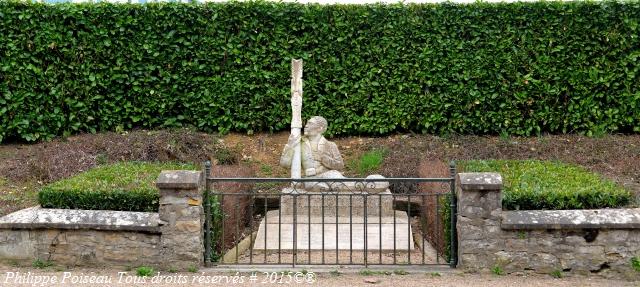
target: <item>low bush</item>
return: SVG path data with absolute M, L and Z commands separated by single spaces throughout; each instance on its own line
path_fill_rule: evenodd
M 104 210 L 143 211 L 151 212 L 158 211 L 159 193 L 154 184 L 161 170 L 184 169 L 194 170 L 196 166 L 189 164 L 165 163 L 122 162 L 109 165 L 99 166 L 78 175 L 49 184 L 42 188 L 38 194 L 38 200 L 41 206 L 45 208 Z
M 42 269 L 53 266 L 54 265 L 52 261 L 47 260 L 43 260 L 38 258 L 39 259 L 35 259 L 32 263 L 32 266 L 35 268 Z
M 441 216 L 442 220 L 441 225 L 444 232 L 444 250 L 438 250 L 439 253 L 443 254 L 446 261 L 450 263 L 451 257 L 451 241 L 452 237 L 451 226 L 450 221 L 451 223 L 451 207 L 450 207 L 452 196 L 450 193 L 445 196 L 439 198 L 440 211 L 442 214 Z
M 141 266 L 136 269 L 136 275 L 142 277 L 146 277 L 150 276 L 154 273 L 154 269 L 150 267 L 146 266 Z
M 460 165 L 462 170 L 466 172 L 498 172 L 502 175 L 504 187 L 503 194 L 503 208 L 509 210 L 530 210 L 545 209 L 552 210 L 575 209 L 616 208 L 630 204 L 633 200 L 632 193 L 610 180 L 603 178 L 597 174 L 580 167 L 555 161 L 523 160 L 474 160 L 472 161 L 462 161 Z
M 640 272 L 640 257 L 632 257 L 630 263 L 631 261 L 631 266 L 635 271 Z

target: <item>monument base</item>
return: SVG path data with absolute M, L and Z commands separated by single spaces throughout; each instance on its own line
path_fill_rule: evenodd
M 321 216 L 305 214 L 292 215 L 280 214 L 278 210 L 267 212 L 266 217 L 262 219 L 253 247 L 254 250 L 278 250 L 285 251 L 294 250 L 294 243 L 296 250 L 387 250 L 407 251 L 415 248 L 409 218 L 405 211 L 394 211 L 395 216 L 371 216 L 354 215 L 350 216 Z M 367 240 L 365 246 L 365 231 Z
M 342 192 L 333 193 L 306 192 L 296 195 L 290 191 L 292 189 L 287 188 L 282 191 L 280 207 L 282 217 L 294 214 L 307 216 L 310 212 L 312 217 L 331 216 L 342 218 L 356 217 L 357 216 L 361 217 L 366 214 L 370 217 L 393 217 L 394 212 L 393 207 L 394 197 L 389 189 L 384 192 L 370 194 Z

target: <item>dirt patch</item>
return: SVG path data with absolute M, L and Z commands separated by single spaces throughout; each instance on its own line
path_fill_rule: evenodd
M 424 234 L 425 239 L 431 243 L 440 255 L 444 255 L 447 245 L 445 241 L 445 226 L 448 222 L 445 220 L 444 213 L 448 202 L 444 196 L 438 196 L 434 194 L 442 194 L 450 192 L 451 188 L 450 184 L 438 182 L 421 183 L 418 187 L 418 192 L 424 194 L 429 194 L 420 197 L 421 201 L 420 207 L 421 209 L 420 216 L 421 224 L 426 226 Z M 448 165 L 444 162 L 440 160 L 424 160 L 419 163 L 417 171 L 419 177 L 428 178 L 446 178 L 451 176 Z
M 420 171 L 430 167 L 420 167 L 427 162 L 441 162 L 448 167 L 448 162 L 452 160 L 491 159 L 527 159 L 556 160 L 578 165 L 611 179 L 640 195 L 640 135 L 609 135 L 597 138 L 575 135 L 546 135 L 538 137 L 509 137 L 461 136 L 441 137 L 429 135 L 395 135 L 384 137 L 350 137 L 329 139 L 336 142 L 346 162 L 356 159 L 365 152 L 375 148 L 385 148 L 388 153 L 378 173 L 388 177 L 421 177 Z M 222 137 L 226 146 L 233 145 L 239 146 L 244 158 L 256 164 L 259 176 L 288 176 L 288 170 L 278 166 L 279 159 L 282 148 L 287 140 L 288 133 L 260 134 L 250 136 L 239 134 L 233 134 Z M 351 176 L 358 174 L 354 171 L 346 170 L 344 175 Z
M 151 131 L 141 130 L 127 132 L 122 134 L 110 132 L 98 134 L 84 134 L 56 140 L 34 144 L 10 144 L 0 145 L 0 214 L 5 214 L 37 204 L 37 191 L 45 184 L 62 178 L 66 178 L 87 170 L 97 165 L 120 161 L 167 161 L 190 162 L 198 163 L 214 157 L 217 151 L 224 148 L 216 136 L 185 129 Z
M 213 238 L 217 245 L 212 247 L 219 253 L 232 247 L 244 237 L 244 228 L 251 219 L 251 215 L 247 212 L 252 204 L 252 199 L 249 194 L 253 187 L 253 183 L 222 182 L 212 183 L 211 190 L 216 193 L 224 193 L 218 196 L 218 201 L 220 204 L 221 214 L 215 217 L 212 223 L 217 234 L 219 233 L 220 240 Z M 255 173 L 250 165 L 241 164 L 237 165 L 212 166 L 211 174 L 220 177 L 254 177 Z
M 288 138 L 288 133 L 262 133 L 253 135 L 231 134 L 220 137 L 216 135 L 202 133 L 187 129 L 150 131 L 140 130 L 120 134 L 111 132 L 98 134 L 84 134 L 37 144 L 6 144 L 0 146 L 0 203 L 22 194 L 34 194 L 40 185 L 62 178 L 72 176 L 100 164 L 118 161 L 175 161 L 199 163 L 208 159 L 216 160 L 216 153 L 222 149 L 230 150 L 231 161 L 238 161 L 251 165 L 259 177 L 275 177 L 288 176 L 288 170 L 278 165 L 281 151 Z M 346 162 L 357 159 L 363 153 L 375 148 L 385 148 L 388 153 L 378 173 L 390 177 L 414 177 L 419 176 L 425 162 L 476 159 L 530 159 L 557 160 L 582 166 L 591 171 L 599 173 L 640 194 L 640 135 L 610 135 L 599 138 L 592 138 L 576 135 L 548 135 L 537 137 L 498 137 L 458 136 L 444 137 L 411 134 L 382 137 L 350 137 L 329 139 L 337 143 Z M 2 210 L 2 214 L 35 203 L 28 201 Z M 346 170 L 345 175 L 354 176 L 356 171 Z
M 5 178 L 14 182 L 19 181 L 38 180 L 46 183 L 71 176 L 91 168 L 99 164 L 121 161 L 160 161 L 201 162 L 209 158 L 218 147 L 216 136 L 184 129 L 149 131 L 142 130 L 134 131 L 121 134 L 110 132 L 98 134 L 84 134 L 37 144 L 7 145 L 0 146 L 0 174 Z

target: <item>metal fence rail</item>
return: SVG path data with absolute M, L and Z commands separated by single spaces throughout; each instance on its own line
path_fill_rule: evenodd
M 206 178 L 204 195 L 205 223 L 205 264 L 210 265 L 331 265 L 449 265 L 454 268 L 457 263 L 455 216 L 456 207 L 455 186 L 455 164 L 450 167 L 450 178 L 343 178 L 335 179 L 313 178 L 224 178 L 211 176 L 210 162 L 205 165 Z

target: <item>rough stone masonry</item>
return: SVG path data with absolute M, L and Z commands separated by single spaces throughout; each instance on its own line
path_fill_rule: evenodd
M 606 277 L 617 276 L 634 279 L 640 278 L 640 272 L 635 271 L 631 265 L 631 258 L 636 257 L 640 258 L 640 209 L 561 210 L 503 211 L 501 203 L 502 197 L 502 179 L 498 173 L 460 173 L 457 190 L 458 202 L 458 215 L 457 219 L 459 266 L 467 269 L 487 271 L 497 266 L 510 273 L 533 272 L 537 273 L 568 272 L 583 274 L 598 274 Z
M 201 205 L 202 197 L 202 171 L 163 171 L 158 178 L 157 185 L 160 190 L 160 205 L 158 213 L 96 210 L 49 209 L 35 207 L 21 210 L 0 218 L 0 260 L 32 263 L 33 260 L 53 261 L 57 264 L 72 266 L 137 266 L 144 265 L 170 267 L 182 269 L 203 264 L 203 227 L 204 217 Z

